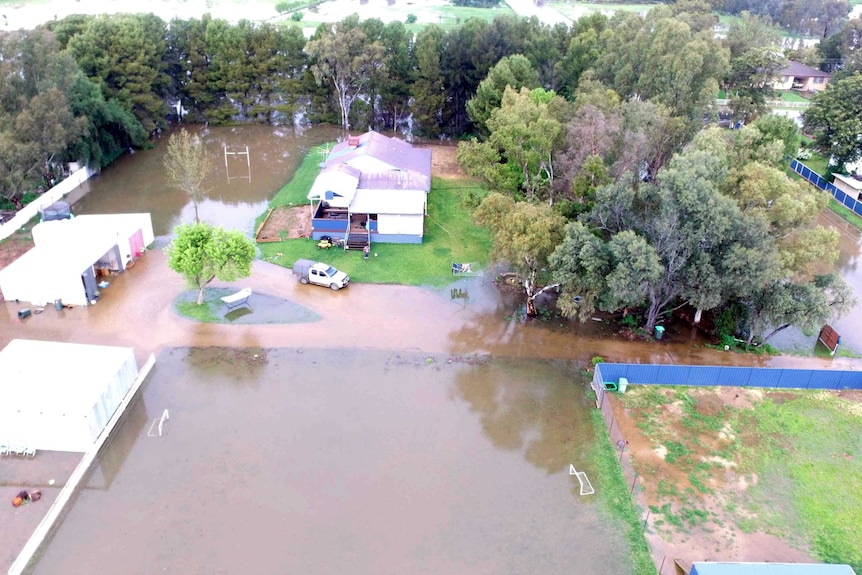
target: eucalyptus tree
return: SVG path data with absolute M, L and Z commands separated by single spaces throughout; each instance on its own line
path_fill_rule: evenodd
M 552 206 L 554 199 L 555 157 L 562 143 L 562 127 L 568 108 L 567 103 L 557 95 L 539 88 L 531 90 L 524 87 L 517 91 L 507 86 L 503 95 L 500 107 L 493 110 L 487 123 L 491 134 L 485 142 L 479 142 L 475 139 L 459 144 L 458 161 L 467 173 L 483 179 L 499 191 L 507 192 L 513 196 L 523 195 L 527 199 L 546 199 Z
M 719 79 L 724 78 L 728 65 L 728 51 L 717 44 L 712 30 L 695 31 L 684 21 L 676 17 L 671 8 L 662 6 L 653 9 L 643 18 L 634 14 L 618 16 L 611 20 L 610 33 L 605 36 L 604 47 L 595 65 L 596 75 L 625 98 L 645 99 L 666 106 L 674 116 L 685 118 L 689 123 L 693 132 L 700 125 L 704 113 L 714 101 L 719 85 Z
M 830 82 L 826 89 L 815 97 L 812 106 L 803 113 L 805 131 L 813 137 L 818 147 L 826 154 L 834 158 L 840 170 L 846 164 L 862 158 L 862 141 L 859 136 L 862 132 L 862 73 L 854 72 L 853 74 Z
M 339 24 L 322 24 L 315 35 L 304 48 L 310 59 L 310 67 L 318 84 L 330 84 L 334 90 L 341 116 L 341 123 L 345 133 L 349 130 L 351 108 L 358 98 L 363 95 L 371 83 L 385 73 L 385 48 L 379 40 L 369 42 L 366 33 L 349 18 Z
M 86 119 L 74 114 L 70 101 L 79 72 L 73 60 L 61 50 L 52 33 L 44 27 L 35 29 L 0 33 L 0 74 L 5 79 L 0 86 L 0 176 L 0 195 L 19 208 L 24 192 L 50 184 L 48 175 L 55 169 L 56 164 L 69 160 L 69 149 L 85 136 Z
M 474 214 L 477 223 L 487 228 L 491 233 L 494 259 L 508 263 L 522 281 L 526 303 L 527 315 L 532 317 L 536 315 L 535 299 L 545 289 L 538 287 L 540 271 L 547 266 L 548 259 L 561 239 L 565 220 L 549 206 L 530 202 L 519 202 L 509 196 L 498 193 L 491 193 L 483 199 Z
M 586 318 L 595 309 L 615 311 L 624 307 L 645 307 L 645 329 L 651 330 L 661 316 L 686 303 L 700 309 L 712 309 L 740 291 L 759 289 L 774 279 L 776 255 L 763 226 L 742 213 L 734 201 L 718 192 L 717 185 L 724 175 L 724 166 L 707 152 L 691 150 L 679 155 L 660 173 L 656 183 L 643 183 L 636 189 L 628 182 L 619 182 L 597 190 L 594 209 L 581 221 L 567 225 L 565 238 L 549 260 L 557 280 L 562 284 L 561 307 L 565 313 Z

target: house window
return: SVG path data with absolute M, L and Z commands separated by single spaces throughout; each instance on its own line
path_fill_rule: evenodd
M 816 84 L 822 84 L 825 82 L 825 78 L 823 77 L 814 77 L 813 79 L 813 83 Z

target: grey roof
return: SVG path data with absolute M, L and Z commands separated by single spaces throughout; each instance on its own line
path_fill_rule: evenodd
M 779 76 L 815 77 L 830 77 L 830 74 L 815 68 L 810 67 L 798 62 L 790 61 L 789 66 L 783 69 L 779 72 Z
M 386 182 L 386 187 L 391 189 L 390 183 L 395 179 L 402 182 L 402 186 L 410 185 L 412 189 L 421 189 L 427 192 L 430 191 L 431 177 L 431 150 L 415 148 L 410 144 L 397 138 L 391 138 L 373 131 L 358 136 L 359 144 L 351 148 L 348 139 L 334 146 L 324 165 L 327 169 L 334 165 L 349 163 L 355 158 L 367 155 L 391 166 L 393 169 L 378 173 L 370 173 L 362 174 L 362 179 L 368 184 L 360 187 L 370 188 L 377 181 Z M 400 172 L 400 176 L 394 176 L 392 172 Z

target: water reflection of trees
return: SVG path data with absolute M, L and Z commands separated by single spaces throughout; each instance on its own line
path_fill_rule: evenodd
M 194 379 L 204 382 L 228 379 L 239 382 L 251 382 L 257 387 L 258 379 L 266 369 L 268 364 L 268 356 L 267 349 L 260 347 L 256 338 L 250 337 L 247 342 L 248 347 L 231 348 L 209 347 L 189 348 L 187 357 L 186 364 L 191 371 L 206 376 Z
M 490 363 L 465 367 L 456 375 L 455 386 L 457 396 L 468 404 L 471 411 L 478 414 L 484 433 L 497 448 L 521 453 L 528 462 L 550 473 L 567 471 L 569 464 L 582 462 L 594 436 L 585 388 L 575 366 L 570 362 L 496 360 Z

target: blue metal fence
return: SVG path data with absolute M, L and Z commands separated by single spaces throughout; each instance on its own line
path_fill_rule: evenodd
M 800 389 L 862 389 L 862 371 L 815 370 L 772 368 L 705 366 L 601 363 L 596 366 L 593 383 L 595 390 L 604 389 L 604 382 L 618 383 L 621 378 L 625 378 L 631 384 L 656 385 L 719 386 Z
M 855 198 L 845 193 L 832 184 L 827 181 L 819 174 L 815 172 L 797 160 L 792 160 L 789 167 L 795 172 L 815 186 L 832 194 L 836 200 L 862 218 L 862 203 Z

